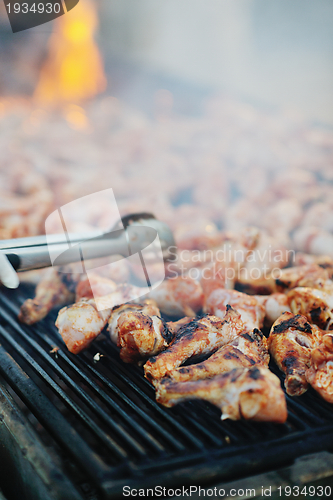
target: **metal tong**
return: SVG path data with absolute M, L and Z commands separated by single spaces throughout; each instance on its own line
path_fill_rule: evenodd
M 19 281 L 16 271 L 28 271 L 52 266 L 60 266 L 80 261 L 84 264 L 87 260 L 115 255 L 126 258 L 136 253 L 141 255 L 141 251 L 148 247 L 162 254 L 164 260 L 169 260 L 173 257 L 172 248 L 176 248 L 173 235 L 168 225 L 158 220 L 150 213 L 138 213 L 128 215 L 122 218 L 109 232 L 101 234 L 101 231 L 94 231 L 87 233 L 69 233 L 12 239 L 0 241 L 0 281 L 9 288 L 17 288 Z

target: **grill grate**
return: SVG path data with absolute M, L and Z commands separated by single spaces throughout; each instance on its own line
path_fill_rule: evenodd
M 304 454 L 333 448 L 333 408 L 311 390 L 300 398 L 287 398 L 289 416 L 286 424 L 280 425 L 245 422 L 221 421 L 219 409 L 202 401 L 184 403 L 171 409 L 163 408 L 155 402 L 153 389 L 143 376 L 142 368 L 123 364 L 119 358 L 117 349 L 105 338 L 95 342 L 88 350 L 76 356 L 67 351 L 54 325 L 54 314 L 30 328 L 17 322 L 18 307 L 32 291 L 30 287 L 22 286 L 16 291 L 2 291 L 0 298 L 0 372 L 11 392 L 32 417 L 37 432 L 43 432 L 53 441 L 63 461 L 71 461 L 98 492 L 102 499 L 120 494 L 124 485 L 136 487 L 193 482 L 194 476 L 197 482 L 227 479 L 279 466 Z M 98 351 L 102 356 L 96 364 L 93 357 Z M 281 377 L 274 364 L 271 369 Z M 54 346 L 61 349 L 51 353 Z M 68 466 L 65 474 L 71 475 Z

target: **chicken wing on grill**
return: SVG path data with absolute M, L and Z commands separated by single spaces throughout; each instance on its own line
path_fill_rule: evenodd
M 206 360 L 200 363 L 178 368 L 172 371 L 169 375 L 173 380 L 178 382 L 199 380 L 212 377 L 239 367 L 249 367 L 256 365 L 268 367 L 270 357 L 268 351 L 267 340 L 259 330 L 255 329 L 252 332 L 242 333 L 229 343 L 219 349 Z
M 223 319 L 213 316 L 207 316 L 200 319 L 195 319 L 180 329 L 177 333 L 173 341 L 167 349 L 157 356 L 150 358 L 144 366 L 146 378 L 150 381 L 164 377 L 173 370 L 181 365 L 188 359 L 194 356 L 208 354 L 231 341 L 243 331 L 245 327 L 239 314 L 231 307 L 227 305 L 227 311 Z
M 292 396 L 297 396 L 302 394 L 307 390 L 308 386 L 305 374 L 310 364 L 310 353 L 318 337 L 318 328 L 315 332 L 305 316 L 296 315 L 286 312 L 276 320 L 271 329 L 268 341 L 268 345 L 270 353 L 276 362 L 279 368 L 286 374 L 285 385 L 287 393 Z
M 171 407 L 186 400 L 201 399 L 208 401 L 221 409 L 222 414 L 221 418 L 236 420 L 245 419 L 257 421 L 266 421 L 280 423 L 284 423 L 287 418 L 286 400 L 278 378 L 268 368 L 255 366 L 250 368 L 236 368 L 230 371 L 210 379 L 186 382 L 175 382 L 171 379 L 166 378 L 156 383 L 156 400 L 163 405 Z
M 108 329 L 110 333 L 111 340 L 120 347 L 120 356 L 123 361 L 129 363 L 134 363 L 159 353 L 167 346 L 173 338 L 173 334 L 168 329 L 167 325 L 160 317 L 160 312 L 153 300 L 149 299 L 140 304 L 125 304 L 113 309 L 110 316 Z
M 227 290 L 222 288 L 218 288 L 211 292 L 205 301 L 204 310 L 206 313 L 215 315 L 215 316 L 223 318 L 226 312 L 227 304 L 231 305 L 241 316 L 243 322 L 248 330 L 252 330 L 256 328 L 260 329 L 262 327 L 265 314 L 265 309 L 256 298 L 234 290 Z
M 60 306 L 73 301 L 74 299 L 74 294 L 78 276 L 67 273 L 61 272 L 54 268 L 50 268 L 37 286 L 34 299 L 27 299 L 22 305 L 18 317 L 20 321 L 26 324 L 31 325 L 39 321 L 45 317 L 53 307 Z
M 75 354 L 79 353 L 83 349 L 87 347 L 101 332 L 106 324 L 110 311 L 106 310 L 102 311 L 97 310 L 95 301 L 92 299 L 89 300 L 83 299 L 69 307 L 65 307 L 60 310 L 55 324 L 69 351 Z
M 333 333 L 328 333 L 330 334 L 323 335 L 321 343 L 311 351 L 311 359 L 310 357 L 311 364 L 310 368 L 306 371 L 306 379 L 311 385 L 324 399 L 330 403 L 333 403 Z
M 288 293 L 288 298 L 291 310 L 295 314 L 301 314 L 307 317 L 308 321 L 317 325 L 321 328 L 327 330 L 333 330 L 333 289 L 323 288 L 325 289 L 318 289 L 306 287 L 300 287 L 292 290 Z

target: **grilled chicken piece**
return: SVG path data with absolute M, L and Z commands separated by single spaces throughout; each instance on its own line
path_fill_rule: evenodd
M 20 321 L 26 324 L 31 325 L 39 321 L 45 317 L 53 307 L 59 306 L 73 301 L 75 288 L 77 281 L 77 275 L 68 274 L 60 271 L 54 268 L 50 268 L 43 277 L 39 284 L 37 285 L 34 299 L 27 299 L 22 305 L 18 317 Z
M 306 287 L 292 289 L 288 294 L 288 298 L 291 310 L 294 314 L 302 314 L 307 317 L 308 321 L 317 325 L 321 328 L 327 330 L 333 330 L 333 289 L 317 289 Z
M 324 399 L 330 403 L 333 403 L 333 333 L 322 335 L 322 341 L 318 346 L 311 351 L 311 359 L 310 357 L 311 364 L 310 368 L 306 371 L 306 379 L 311 385 Z
M 287 410 L 285 397 L 280 385 L 279 379 L 267 368 L 254 366 L 250 368 L 237 368 L 211 379 L 186 382 L 175 382 L 170 379 L 166 378 L 157 383 L 156 400 L 163 405 L 171 407 L 186 400 L 201 399 L 208 401 L 221 409 L 222 414 L 221 418 L 236 420 L 244 419 L 280 423 L 284 423 L 287 418 Z
M 87 347 L 101 332 L 106 324 L 110 313 L 110 311 L 98 311 L 94 299 L 87 300 L 83 298 L 80 302 L 76 303 L 69 307 L 65 307 L 60 310 L 55 324 L 69 351 L 75 354 L 79 353 L 83 349 Z
M 308 389 L 305 373 L 310 364 L 310 353 L 316 339 L 317 331 L 313 337 L 313 328 L 308 322 L 306 316 L 296 315 L 285 311 L 275 322 L 272 327 L 268 340 L 268 345 L 270 353 L 276 362 L 279 368 L 286 374 L 285 385 L 287 393 L 291 396 L 298 396 L 304 393 Z
M 263 326 L 263 322 L 265 314 L 265 309 L 256 298 L 234 290 L 228 290 L 221 288 L 213 290 L 205 301 L 204 310 L 206 313 L 215 315 L 215 316 L 223 318 L 226 312 L 227 304 L 231 305 L 241 316 L 243 322 L 247 329 L 251 331 L 255 328 L 259 329 Z
M 265 295 L 256 295 L 254 296 L 259 303 L 264 306 L 265 310 L 265 315 L 264 322 L 265 326 L 271 327 L 272 324 L 280 317 L 283 312 L 290 312 L 288 298 L 285 294 L 279 293 L 275 293 L 267 296 Z
M 228 343 L 241 333 L 244 329 L 244 325 L 239 314 L 229 306 L 227 306 L 227 313 L 223 319 L 213 316 L 207 316 L 197 320 L 195 319 L 183 327 L 179 330 L 170 346 L 163 352 L 156 357 L 150 358 L 144 366 L 146 378 L 151 381 L 163 377 L 182 364 L 188 359 L 194 356 L 208 354 Z
M 235 368 L 244 367 L 249 367 L 256 365 L 268 367 L 270 357 L 268 351 L 267 340 L 259 330 L 255 329 L 252 332 L 242 333 L 229 343 L 219 349 L 206 360 L 200 363 L 178 368 L 172 371 L 169 375 L 173 380 L 178 382 L 191 381 L 209 378 L 231 370 Z
M 154 290 L 150 291 L 150 298 L 155 300 L 161 312 L 172 317 L 188 316 L 195 317 L 196 313 L 202 308 L 204 298 L 201 286 L 199 282 L 187 276 L 179 276 L 179 277 L 166 280 Z
M 63 308 L 59 311 L 57 319 L 55 323 L 68 349 L 72 352 L 76 354 L 86 347 L 100 334 L 107 322 L 111 314 L 112 309 L 119 304 L 123 304 L 137 298 L 137 288 L 126 284 L 116 286 L 115 291 L 105 296 L 99 297 L 97 295 L 95 299 L 82 299 L 73 305 Z
M 141 304 L 127 304 L 114 308 L 109 319 L 109 328 L 111 340 L 116 343 L 120 349 L 120 356 L 123 361 L 129 363 L 134 363 L 159 353 L 167 346 L 173 338 L 173 334 L 168 329 L 164 321 L 159 317 L 160 313 L 156 305 L 151 299 Z

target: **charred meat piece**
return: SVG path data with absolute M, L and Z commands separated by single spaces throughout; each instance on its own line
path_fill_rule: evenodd
M 285 385 L 287 393 L 292 396 L 298 396 L 302 394 L 307 390 L 308 386 L 305 373 L 310 364 L 310 354 L 314 344 L 315 338 L 312 327 L 305 316 L 297 315 L 288 312 L 284 312 L 272 326 L 268 340 L 268 345 L 270 353 L 280 369 L 286 374 Z
M 307 317 L 308 321 L 317 325 L 322 329 L 331 330 L 333 329 L 333 289 L 318 289 L 306 287 L 292 289 L 288 294 L 288 298 L 291 310 L 294 314 L 301 314 Z
M 194 356 L 208 354 L 214 351 L 232 340 L 244 330 L 244 325 L 239 314 L 229 306 L 227 306 L 227 311 L 223 319 L 213 316 L 207 316 L 197 320 L 195 319 L 180 329 L 177 333 L 173 341 L 167 349 L 156 357 L 150 358 L 144 366 L 146 378 L 150 381 L 164 377 L 173 370 L 181 365 L 188 359 Z
M 150 298 L 155 300 L 161 312 L 169 316 L 174 317 L 188 316 L 195 317 L 196 313 L 202 309 L 204 297 L 200 283 L 190 277 L 180 276 L 179 277 L 166 280 L 154 290 L 150 291 Z
M 270 357 L 268 351 L 267 340 L 259 330 L 256 329 L 251 332 L 241 334 L 229 343 L 219 349 L 206 360 L 200 363 L 178 368 L 172 371 L 169 375 L 173 380 L 178 382 L 199 380 L 212 377 L 239 367 L 250 367 L 256 365 L 268 367 Z
M 168 329 L 164 321 L 160 317 L 160 311 L 151 299 L 141 304 L 126 304 L 113 309 L 109 321 L 109 329 L 112 341 L 117 343 L 120 348 L 120 356 L 123 361 L 129 363 L 134 363 L 159 353 L 167 346 L 173 338 L 173 334 Z
M 324 399 L 330 403 L 333 403 L 333 333 L 328 333 L 330 334 L 323 335 L 321 343 L 311 351 L 311 359 L 310 357 L 311 364 L 310 368 L 306 371 L 306 376 L 307 380 L 311 385 Z
M 54 268 L 50 268 L 46 273 L 36 288 L 35 297 L 34 299 L 27 299 L 22 305 L 18 317 L 20 321 L 26 324 L 31 325 L 39 321 L 45 317 L 53 307 L 60 306 L 73 301 L 75 288 L 77 282 L 75 278 L 78 276 L 62 272 Z
M 254 366 L 250 368 L 237 368 L 211 379 L 186 382 L 175 382 L 171 379 L 165 378 L 157 383 L 156 400 L 163 405 L 171 407 L 186 400 L 201 399 L 208 401 L 221 409 L 222 414 L 221 418 L 236 420 L 244 419 L 258 421 L 284 423 L 287 418 L 286 400 L 278 378 L 266 368 Z
M 263 322 L 265 314 L 265 309 L 256 298 L 234 290 L 227 290 L 222 288 L 218 288 L 211 292 L 205 301 L 204 309 L 206 313 L 214 315 L 221 318 L 225 316 L 227 304 L 231 305 L 241 316 L 241 318 L 246 328 L 251 331 L 255 328 L 259 329 L 263 326 Z

